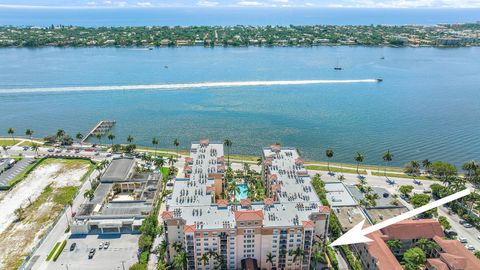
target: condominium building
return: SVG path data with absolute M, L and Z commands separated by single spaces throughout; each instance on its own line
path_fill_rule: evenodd
M 262 179 L 265 186 L 267 198 L 259 202 L 237 196 L 238 203 L 223 199 L 225 167 L 223 143 L 217 143 L 202 139 L 199 143 L 193 143 L 190 156 L 185 159 L 184 178 L 176 179 L 171 197 L 167 201 L 167 210 L 162 213 L 165 229 L 165 238 L 169 244 L 168 259 L 172 260 L 176 253 L 174 246 L 182 244 L 186 251 L 188 260 L 188 269 L 213 269 L 216 262 L 212 259 L 201 260 L 204 254 L 210 255 L 214 252 L 219 255 L 223 269 L 309 269 L 313 241 L 323 241 L 326 237 L 330 209 L 322 205 L 311 184 L 311 180 L 296 149 L 283 147 L 276 145 L 263 149 Z M 303 256 L 291 254 L 298 249 L 303 250 Z

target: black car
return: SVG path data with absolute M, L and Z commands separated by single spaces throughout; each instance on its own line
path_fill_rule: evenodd
M 72 243 L 70 247 L 70 251 L 74 251 L 76 247 L 76 243 Z
M 95 248 L 91 248 L 89 252 L 88 257 L 90 259 L 92 259 L 95 254 L 96 250 Z

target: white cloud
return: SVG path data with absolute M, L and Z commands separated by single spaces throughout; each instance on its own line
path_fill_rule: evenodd
M 241 1 L 236 3 L 238 4 L 236 5 L 241 6 L 262 6 L 265 4 L 255 1 Z
M 153 6 L 151 2 L 137 2 L 137 6 L 142 7 L 151 7 Z
M 219 5 L 219 2 L 205 0 L 201 0 L 197 2 L 197 6 L 208 7 L 213 7 Z
M 287 3 L 290 1 L 288 0 L 272 0 L 272 2 L 283 3 Z

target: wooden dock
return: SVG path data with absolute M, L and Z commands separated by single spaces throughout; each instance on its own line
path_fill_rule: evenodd
M 103 121 L 99 121 L 95 127 L 85 136 L 84 137 L 81 142 L 83 143 L 89 139 L 90 137 L 95 136 L 98 134 L 104 135 L 108 132 L 109 132 L 112 127 L 116 124 L 116 121 L 114 119 L 113 121 L 109 120 L 101 120 Z

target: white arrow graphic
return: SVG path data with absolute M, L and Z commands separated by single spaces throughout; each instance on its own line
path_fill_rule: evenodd
M 332 243 L 329 246 L 333 247 L 334 246 L 368 242 L 373 241 L 365 236 L 366 235 L 401 221 L 415 216 L 431 209 L 435 208 L 452 201 L 468 195 L 471 193 L 471 189 L 465 189 L 465 190 L 458 192 L 433 202 L 423 206 L 417 208 L 402 214 L 369 227 L 363 228 L 364 220 L 357 224 L 350 230 L 337 239 Z

